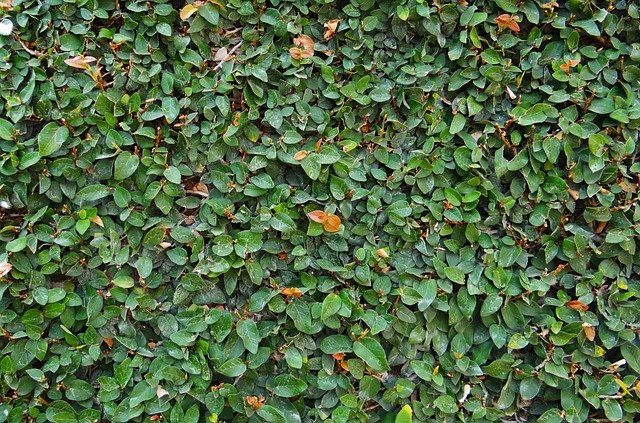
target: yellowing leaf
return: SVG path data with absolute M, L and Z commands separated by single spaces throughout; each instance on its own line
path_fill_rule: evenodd
M 412 409 L 409 404 L 405 404 L 400 411 L 396 416 L 395 423 L 412 423 Z
M 199 10 L 199 5 L 193 4 L 187 4 L 182 8 L 180 12 L 180 16 L 181 20 L 185 21 L 195 13 Z
M 580 60 L 575 60 L 569 59 L 559 66 L 559 68 L 567 73 L 569 73 L 571 69 L 572 68 L 576 66 L 580 63 Z

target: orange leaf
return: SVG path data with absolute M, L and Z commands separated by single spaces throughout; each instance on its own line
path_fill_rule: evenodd
M 580 311 L 587 311 L 590 309 L 587 305 L 580 301 L 576 300 L 571 300 L 566 303 L 567 307 L 573 310 Z
M 345 354 L 341 352 L 336 353 L 332 354 L 332 357 L 336 360 L 343 360 L 345 356 Z
M 302 296 L 303 292 L 299 289 L 295 287 L 293 288 L 281 288 L 280 291 L 281 294 L 287 297 L 291 297 L 298 298 Z
M 294 59 L 299 60 L 312 57 L 314 54 L 314 48 L 315 44 L 313 40 L 308 36 L 301 33 L 299 36 L 293 39 L 293 41 L 296 47 L 290 47 L 289 51 L 291 55 Z
M 79 69 L 89 69 L 89 63 L 95 62 L 97 58 L 90 56 L 78 56 L 71 58 L 63 60 L 69 66 Z
M 103 338 L 103 340 L 109 349 L 110 348 L 111 348 L 113 344 L 113 339 L 111 338 Z
M 301 150 L 297 152 L 293 155 L 294 159 L 299 161 L 304 159 L 308 154 L 308 151 L 304 150 Z
M 514 32 L 519 32 L 520 28 L 517 22 L 518 18 L 517 16 L 513 15 L 506 14 L 502 14 L 495 18 L 495 21 L 498 25 L 500 30 L 507 28 Z
M 325 230 L 329 232 L 333 233 L 338 231 L 341 224 L 341 220 L 338 216 L 334 215 L 328 215 L 323 225 Z
M 6 275 L 10 272 L 12 268 L 12 264 L 8 263 L 3 263 L 1 264 L 0 265 L 0 277 L 2 277 Z
M 328 40 L 333 37 L 337 29 L 338 25 L 340 21 L 339 19 L 332 19 L 323 24 L 325 29 L 324 38 L 326 40 Z
M 328 214 L 323 211 L 319 210 L 318 210 L 308 213 L 307 216 L 313 221 L 319 223 L 323 223 L 327 222 Z

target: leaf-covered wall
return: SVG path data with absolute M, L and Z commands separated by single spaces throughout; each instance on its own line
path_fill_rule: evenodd
M 302 423 L 499 421 L 562 422 L 631 421 L 640 410 L 640 267 L 639 236 L 640 12 L 636 1 L 441 0 L 188 0 L 0 0 L 0 388 L 0 422 L 243 422 Z

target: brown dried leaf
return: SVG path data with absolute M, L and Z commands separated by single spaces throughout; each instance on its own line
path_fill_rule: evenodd
M 336 32 L 338 25 L 340 21 L 339 19 L 333 19 L 324 23 L 325 32 L 324 35 L 324 40 L 328 40 L 334 36 Z
M 319 223 L 325 223 L 328 217 L 328 214 L 323 211 L 319 210 L 318 210 L 308 213 L 307 216 L 313 221 Z
M 520 31 L 520 28 L 517 22 L 519 18 L 517 16 L 513 15 L 506 14 L 502 14 L 495 18 L 495 21 L 498 25 L 500 30 L 507 28 L 516 33 Z
M 583 329 L 585 336 L 588 340 L 593 342 L 595 338 L 596 333 L 595 328 L 591 325 L 587 323 L 583 323 Z
M 573 310 L 580 311 L 588 311 L 589 307 L 585 304 L 582 302 L 578 300 L 570 300 L 572 301 L 568 301 L 565 305 L 569 308 Z
M 341 223 L 341 219 L 338 216 L 334 215 L 328 215 L 323 225 L 325 230 L 328 232 L 333 233 L 338 231 L 340 227 Z
M 3 263 L 1 264 L 0 265 L 0 277 L 2 277 L 6 275 L 10 272 L 12 268 L 12 264 L 8 263 Z
M 96 58 L 91 56 L 84 56 L 80 55 L 80 56 L 73 57 L 65 60 L 64 61 L 68 66 L 79 69 L 89 69 L 89 63 L 96 62 Z
M 208 187 L 203 183 L 199 182 L 193 186 L 193 192 L 204 197 L 208 197 L 209 193 Z
M 290 54 L 294 59 L 299 60 L 312 57 L 314 54 L 314 48 L 315 44 L 313 40 L 308 36 L 304 34 L 300 34 L 299 36 L 293 39 L 293 41 L 296 47 L 291 47 L 289 50 Z
M 103 338 L 104 343 L 106 344 L 108 348 L 111 348 L 113 345 L 113 338 Z
M 92 218 L 91 217 L 90 221 L 95 224 L 101 227 L 105 227 L 104 226 L 103 222 L 100 216 L 96 216 Z
M 294 154 L 294 159 L 299 161 L 304 159 L 309 154 L 308 151 L 304 150 L 300 150 Z
M 12 9 L 13 5 L 12 4 L 12 0 L 0 0 L 0 10 L 8 10 Z
M 390 256 L 384 248 L 381 248 L 377 250 L 378 257 L 379 256 L 383 258 L 387 258 Z

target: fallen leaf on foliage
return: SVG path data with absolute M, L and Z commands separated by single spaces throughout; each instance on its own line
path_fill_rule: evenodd
M 328 40 L 333 37 L 336 32 L 338 25 L 340 21 L 339 19 L 333 19 L 324 23 L 325 32 L 324 35 L 324 40 Z
M 80 55 L 64 60 L 65 64 L 74 68 L 81 69 L 89 69 L 90 65 L 88 64 L 91 63 L 96 62 L 96 58 L 91 56 L 84 56 Z
M 111 338 L 103 338 L 104 343 L 106 344 L 108 348 L 111 348 L 113 345 L 113 339 Z
M 390 256 L 384 248 L 381 248 L 377 250 L 378 257 L 379 256 L 383 258 L 387 258 Z
M 573 310 L 580 311 L 587 311 L 590 309 L 587 305 L 580 301 L 576 300 L 571 300 L 566 303 L 567 307 Z
M 308 36 L 304 34 L 300 34 L 299 36 L 293 39 L 295 46 L 290 48 L 289 52 L 293 59 L 299 60 L 312 57 L 314 54 L 314 48 L 315 44 L 313 40 Z
M 507 28 L 514 32 L 519 32 L 520 28 L 517 21 L 519 20 L 518 16 L 506 14 L 502 14 L 495 18 L 495 21 L 498 25 L 500 30 Z

